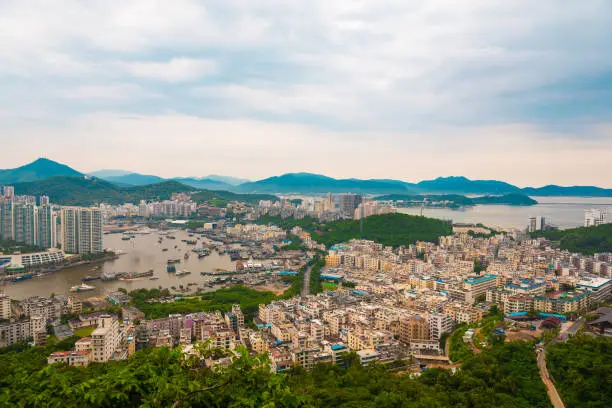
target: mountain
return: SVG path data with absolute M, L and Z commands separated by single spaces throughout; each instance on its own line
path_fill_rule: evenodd
M 56 176 L 81 176 L 81 173 L 65 165 L 43 158 L 39 158 L 33 162 L 17 168 L 4 170 L 0 170 L 0 184 L 13 184 L 23 182 L 27 182 L 40 180 Z
M 184 178 L 179 177 L 171 179 L 186 185 L 196 188 L 200 189 L 217 190 L 224 190 L 229 191 L 234 190 L 235 186 L 222 181 L 205 178 L 190 178 L 188 177 Z
M 567 187 L 554 185 L 549 185 L 536 188 L 532 187 L 522 188 L 522 193 L 535 196 L 571 196 L 594 197 L 612 197 L 612 189 L 607 189 L 591 186 L 571 186 Z
M 160 177 L 152 175 L 146 175 L 135 173 L 129 173 L 123 175 L 117 176 L 113 176 L 101 177 L 105 180 L 119 185 L 128 186 L 137 186 L 151 184 L 159 183 L 165 180 Z
M 207 179 L 217 181 L 223 182 L 233 186 L 237 186 L 244 183 L 250 182 L 250 180 L 246 179 L 233 177 L 229 176 L 225 176 L 212 174 L 207 176 L 203 177 L 203 179 Z
M 107 177 L 114 177 L 123 176 L 132 173 L 134 173 L 130 171 L 117 169 L 102 169 L 104 170 L 100 170 L 87 173 L 87 175 L 103 179 Z
M 121 170 L 104 170 L 98 172 L 90 173 L 90 175 L 101 174 L 103 176 L 96 176 L 102 179 L 124 187 L 131 186 L 138 186 L 159 183 L 165 180 L 173 180 L 188 186 L 199 189 L 222 190 L 232 190 L 235 186 L 221 181 L 204 178 L 182 177 L 178 177 L 170 179 L 165 179 L 161 177 L 153 175 L 147 175 L 131 172 L 125 172 Z M 106 175 L 108 174 L 118 174 L 116 175 Z
M 244 183 L 238 186 L 239 190 L 244 192 L 291 193 L 324 193 L 328 192 L 337 193 L 346 192 L 381 194 L 408 193 L 410 185 L 401 181 L 391 180 L 371 180 L 349 179 L 336 179 L 322 175 L 307 173 L 289 173 L 279 176 L 277 176 L 253 182 Z
M 520 192 L 520 188 L 504 182 L 495 180 L 471 180 L 465 177 L 439 177 L 433 180 L 421 181 L 415 185 L 422 192 L 428 192 L 466 194 L 503 194 Z

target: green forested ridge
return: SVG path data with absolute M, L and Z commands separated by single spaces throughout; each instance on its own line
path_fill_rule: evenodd
M 110 204 L 120 204 L 128 202 L 137 203 L 141 200 L 165 200 L 170 198 L 172 193 L 193 192 L 195 188 L 171 180 L 148 185 L 123 187 L 101 179 L 93 178 L 62 176 L 57 176 L 38 181 L 14 184 L 17 194 L 32 195 L 48 195 L 53 203 L 64 205 L 92 205 L 104 202 Z M 255 203 L 261 200 L 278 200 L 276 196 L 263 195 L 237 194 L 225 191 L 217 191 L 199 190 L 193 196 L 194 201 L 213 201 L 213 203 L 236 201 Z
M 541 231 L 531 234 L 535 237 L 544 237 L 552 241 L 558 242 L 561 249 L 567 250 L 571 252 L 577 252 L 587 254 L 591 254 L 603 252 L 612 252 L 612 224 L 605 224 L 595 227 L 583 227 L 570 229 L 551 231 Z
M 316 366 L 311 373 L 298 369 L 286 374 L 271 374 L 265 356 L 250 356 L 244 351 L 229 367 L 213 372 L 201 365 L 196 357 L 186 359 L 179 351 L 165 348 L 140 350 L 128 361 L 92 364 L 87 368 L 68 367 L 60 364 L 46 366 L 46 360 L 51 348 L 34 348 L 23 351 L 8 350 L 0 355 L 0 406 L 33 407 L 70 407 L 77 406 L 100 407 L 319 407 L 413 407 L 417 408 L 444 407 L 550 407 L 544 387 L 538 376 L 535 354 L 530 343 L 509 343 L 484 352 L 466 362 L 455 374 L 443 369 L 428 369 L 419 377 L 392 374 L 381 366 L 362 367 L 348 358 L 349 368 L 326 365 Z
M 291 219 L 282 220 L 278 217 L 262 217 L 256 222 L 265 224 L 271 223 L 284 228 L 290 228 L 294 226 L 299 226 L 311 233 L 312 239 L 317 242 L 329 246 L 337 243 L 346 242 L 354 238 L 358 238 L 372 240 L 388 246 L 397 246 L 413 244 L 417 241 L 437 242 L 439 237 L 452 234 L 452 228 L 450 223 L 436 219 L 396 213 L 372 216 L 363 219 L 363 233 L 360 232 L 360 220 L 344 220 L 325 223 L 321 223 L 311 218 L 307 218 L 299 220 Z
M 610 407 L 612 403 L 612 339 L 601 337 L 594 338 L 584 335 L 571 338 L 565 343 L 559 342 L 549 347 L 546 356 L 548 370 L 553 378 L 567 408 L 581 407 L 598 408 Z

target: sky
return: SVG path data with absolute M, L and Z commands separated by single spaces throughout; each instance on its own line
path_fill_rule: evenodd
M 220 174 L 255 179 L 297 171 L 320 173 L 339 178 L 394 178 L 412 182 L 441 176 L 460 175 L 475 179 L 500 179 L 523 187 L 550 184 L 612 186 L 612 2 L 608 0 L 555 1 L 433 0 L 230 0 L 128 0 L 0 0 L 0 168 L 13 168 L 43 156 L 67 164 L 83 172 L 105 169 L 123 169 L 166 177 Z

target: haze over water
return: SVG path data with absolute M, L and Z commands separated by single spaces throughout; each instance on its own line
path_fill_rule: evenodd
M 545 216 L 547 223 L 563 229 L 584 226 L 584 210 L 595 207 L 608 209 L 608 213 L 612 216 L 612 198 L 608 197 L 601 198 L 581 197 L 531 197 L 539 203 L 533 206 L 485 205 L 478 205 L 457 210 L 447 209 L 424 208 L 423 216 L 442 219 L 450 219 L 457 223 L 481 223 L 488 226 L 506 229 L 513 228 L 523 228 L 527 226 L 529 217 Z M 420 213 L 420 207 L 398 209 L 403 213 L 416 215 Z

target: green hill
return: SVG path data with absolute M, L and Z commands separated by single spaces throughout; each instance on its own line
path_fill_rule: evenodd
M 15 184 L 15 189 L 18 194 L 31 195 L 48 195 L 53 203 L 64 205 L 94 205 L 102 202 L 110 204 L 121 204 L 127 202 L 136 203 L 141 200 L 162 200 L 169 199 L 172 193 L 189 192 L 192 188 L 173 181 L 168 181 L 142 186 L 124 187 L 96 178 L 74 177 L 58 176 L 34 182 Z
M 286 228 L 290 228 L 294 226 L 299 226 L 311 233 L 312 239 L 329 247 L 334 244 L 348 241 L 354 238 L 372 240 L 388 246 L 397 246 L 413 244 L 417 241 L 437 242 L 439 237 L 452 234 L 452 227 L 449 223 L 436 219 L 397 213 L 372 216 L 365 218 L 363 224 L 363 233 L 360 232 L 360 220 L 345 220 L 326 223 L 320 223 L 313 219 L 304 219 L 300 220 L 288 219 L 282 220 L 277 217 L 264 217 L 259 219 L 257 223 L 271 223 Z
M 591 254 L 603 252 L 612 252 L 612 224 L 606 224 L 596 227 L 583 227 L 563 230 L 551 231 L 537 232 L 531 235 L 537 237 L 544 237 L 552 241 L 558 242 L 560 248 L 571 252 L 575 252 L 587 254 Z
M 0 170 L 0 184 L 11 184 L 25 182 L 35 181 L 57 176 L 81 176 L 82 174 L 68 166 L 43 158 L 39 158 L 33 162 L 17 168 L 4 170 Z
M 58 176 L 39 181 L 13 184 L 17 193 L 25 195 L 48 195 L 53 203 L 64 205 L 77 205 L 86 206 L 98 204 L 102 202 L 110 204 L 120 204 L 128 202 L 137 203 L 141 200 L 166 200 L 170 198 L 172 193 L 193 192 L 194 188 L 172 180 L 165 181 L 153 184 L 138 186 L 122 186 L 96 178 Z M 224 204 L 230 201 L 237 201 L 254 203 L 260 200 L 278 200 L 277 196 L 265 195 L 235 194 L 227 191 L 218 191 L 198 190 L 191 196 L 195 202 L 211 201 L 217 204 Z

